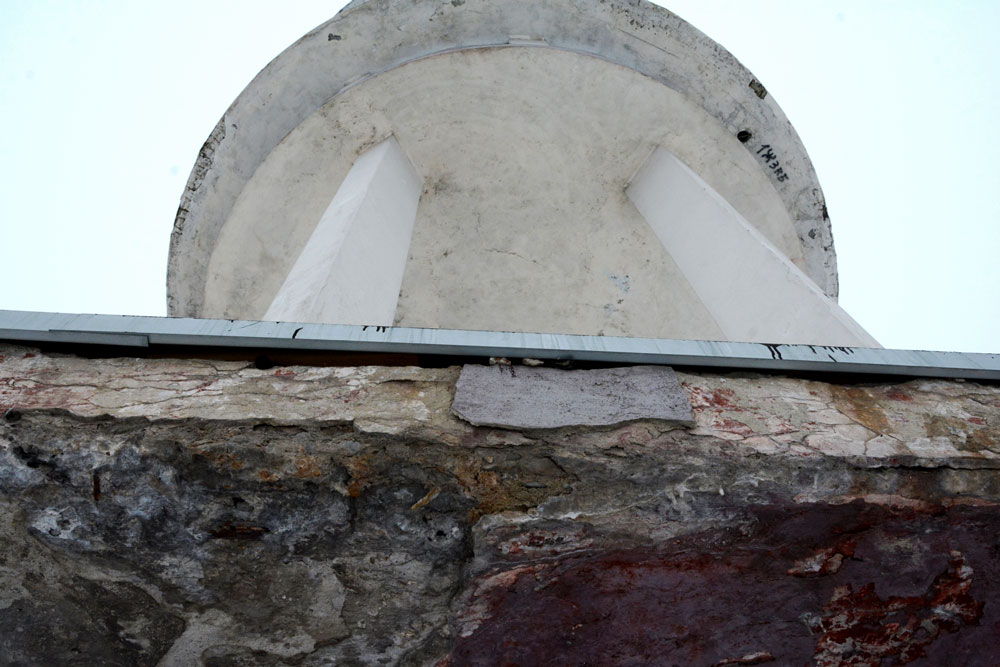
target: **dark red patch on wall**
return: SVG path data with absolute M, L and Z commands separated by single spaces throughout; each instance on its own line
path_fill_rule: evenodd
M 935 507 L 927 511 L 895 510 L 859 502 L 843 505 L 793 505 L 756 507 L 742 529 L 711 530 L 661 543 L 610 550 L 594 550 L 592 535 L 576 553 L 561 544 L 562 557 L 521 559 L 508 550 L 470 584 L 455 606 L 456 643 L 450 665 L 674 665 L 761 664 L 841 666 L 923 664 L 933 665 L 996 666 L 998 654 L 986 647 L 1000 647 L 1000 515 L 995 508 Z

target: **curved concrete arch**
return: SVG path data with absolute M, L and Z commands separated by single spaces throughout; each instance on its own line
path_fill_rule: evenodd
M 352 3 L 333 19 L 312 31 L 282 53 L 254 79 L 223 116 L 199 155 L 180 206 L 172 237 L 168 276 L 168 310 L 171 315 L 201 316 L 209 261 L 222 228 L 246 184 L 275 147 L 304 120 L 338 94 L 367 79 L 429 55 L 492 46 L 544 46 L 589 55 L 632 69 L 684 95 L 725 127 L 733 137 L 751 135 L 743 144 L 784 202 L 802 246 L 805 272 L 829 296 L 836 296 L 836 266 L 822 192 L 805 151 L 791 125 L 763 87 L 727 51 L 675 15 L 649 3 L 624 0 L 467 0 L 463 4 L 444 0 L 371 0 Z

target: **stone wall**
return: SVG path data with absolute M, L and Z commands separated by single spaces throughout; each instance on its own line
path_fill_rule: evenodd
M 136 359 L 87 359 L 0 345 L 0 663 L 18 665 L 749 665 L 996 665 L 1000 628 L 1000 388 L 970 382 L 919 380 L 889 384 L 842 384 L 749 373 L 677 373 L 693 407 L 693 424 L 639 419 L 613 427 L 519 431 L 471 426 L 450 411 L 460 368 L 370 367 L 280 367 L 262 370 L 244 362 Z

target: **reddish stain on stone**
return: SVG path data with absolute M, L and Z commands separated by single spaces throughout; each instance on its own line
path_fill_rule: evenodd
M 281 377 L 285 377 L 290 378 L 295 376 L 295 372 L 291 370 L 279 369 L 274 372 L 274 376 Z
M 701 407 L 711 407 L 724 408 L 736 410 L 741 410 L 741 408 L 732 402 L 735 397 L 735 391 L 728 389 L 718 389 L 707 391 L 699 387 L 693 387 L 684 385 L 689 392 L 692 406 L 696 408 Z
M 701 629 L 712 613 L 705 603 L 721 590 L 717 582 L 729 580 L 734 574 L 732 567 L 707 555 L 666 558 L 632 550 L 590 559 L 572 559 L 556 567 L 544 570 L 521 568 L 511 580 L 495 579 L 496 584 L 480 592 L 480 598 L 459 621 L 468 633 L 459 641 L 452 656 L 454 665 L 536 664 L 541 665 L 667 665 L 712 664 L 735 653 L 707 650 Z M 739 608 L 741 601 L 733 595 L 713 599 L 712 606 Z M 720 628 L 719 639 L 725 635 L 725 628 Z
M 986 425 L 987 423 L 985 419 L 978 417 L 970 417 L 967 421 L 973 424 L 980 425 Z
M 912 402 L 914 399 L 909 395 L 903 391 L 896 388 L 894 388 L 889 390 L 886 394 L 887 398 L 897 401 Z
M 452 666 L 481 665 L 612 666 L 621 665 L 741 665 L 768 658 L 781 665 L 853 666 L 903 664 L 925 654 L 929 664 L 995 667 L 995 660 L 981 647 L 1000 645 L 1000 627 L 993 609 L 1000 608 L 1000 565 L 994 552 L 1000 517 L 994 508 L 937 508 L 930 512 L 873 505 L 858 501 L 842 505 L 780 504 L 753 507 L 749 532 L 717 528 L 656 543 L 609 550 L 597 546 L 610 543 L 588 534 L 575 550 L 568 530 L 559 555 L 546 554 L 545 537 L 527 525 L 520 541 L 505 528 L 499 546 L 519 544 L 521 548 L 482 553 L 493 565 L 471 580 L 455 604 L 456 641 L 447 664 Z
M 780 422 L 775 426 L 771 427 L 769 435 L 776 436 L 799 432 L 800 428 L 793 425 L 782 422 Z
M 718 389 L 711 392 L 710 396 L 712 404 L 721 407 L 738 407 L 732 403 L 732 399 L 736 396 L 734 390 L 722 389 Z
M 310 456 L 300 456 L 295 460 L 296 466 L 295 476 L 298 478 L 310 478 L 323 476 L 319 461 L 316 457 Z
M 723 418 L 713 420 L 713 426 L 720 430 L 746 437 L 753 435 L 754 433 L 753 429 L 741 422 L 731 419 Z
M 926 656 L 925 648 L 943 633 L 955 633 L 963 626 L 977 623 L 982 615 L 984 603 L 974 600 L 970 594 L 973 572 L 960 552 L 952 551 L 948 569 L 937 577 L 923 596 L 891 597 L 884 601 L 877 596 L 874 583 L 866 583 L 855 593 L 851 584 L 838 586 L 824 609 L 822 618 L 817 625 L 822 634 L 817 643 L 814 664 L 818 667 L 840 667 L 846 665 L 865 667 L 880 667 L 885 659 L 894 659 L 893 664 L 903 665 Z
M 370 456 L 366 455 L 361 455 L 350 458 L 348 462 L 348 467 L 351 477 L 348 487 L 348 496 L 352 498 L 358 498 L 368 483 L 368 477 L 372 472 L 372 462 Z
M 243 462 L 232 452 L 204 450 L 200 450 L 195 454 L 213 462 L 219 470 L 226 467 L 230 467 L 236 470 L 240 470 L 243 466 Z

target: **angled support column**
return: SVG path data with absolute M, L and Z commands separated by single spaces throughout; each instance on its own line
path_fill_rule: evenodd
M 268 309 L 264 319 L 305 322 L 391 326 L 393 321 L 422 187 L 421 179 L 394 138 L 390 137 L 358 157 Z
M 881 347 L 878 343 L 720 195 L 674 155 L 658 146 L 627 187 L 627 194 L 653 230 L 729 340 L 746 342 L 795 343 L 842 346 Z

